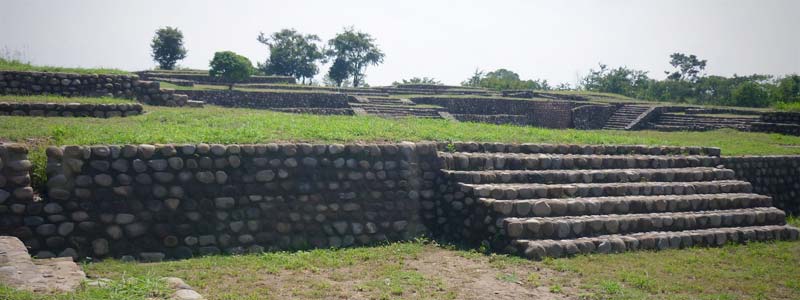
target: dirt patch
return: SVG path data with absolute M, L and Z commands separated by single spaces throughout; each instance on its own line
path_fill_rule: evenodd
M 435 248 L 419 259 L 408 261 L 409 265 L 425 274 L 442 279 L 447 285 L 458 293 L 457 299 L 541 299 L 545 300 L 566 299 L 572 299 L 562 294 L 550 292 L 550 288 L 541 284 L 537 285 L 530 282 L 526 282 L 529 275 L 534 272 L 538 274 L 538 280 L 552 276 L 552 271 L 522 266 L 509 266 L 498 268 L 491 266 L 487 258 L 483 257 L 472 259 L 460 256 L 451 251 Z

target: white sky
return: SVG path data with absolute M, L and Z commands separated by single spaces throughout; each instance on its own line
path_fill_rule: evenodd
M 498 68 L 508 68 L 527 78 L 543 78 L 553 83 L 564 82 L 575 83 L 577 76 L 585 74 L 599 62 L 614 66 L 622 65 L 650 71 L 651 77 L 664 78 L 663 71 L 669 69 L 668 56 L 675 51 L 694 54 L 709 61 L 707 73 L 723 75 L 760 73 L 777 74 L 800 73 L 800 0 L 764 0 L 756 1 L 710 0 L 651 1 L 647 0 L 561 1 L 421 1 L 413 0 L 391 1 L 286 1 L 109 1 L 105 0 L 81 1 L 0 0 L 0 50 L 22 52 L 23 58 L 36 64 L 90 67 L 112 67 L 135 71 L 154 67 L 150 54 L 149 44 L 156 29 L 163 26 L 177 26 L 183 31 L 189 56 L 178 64 L 184 67 L 208 69 L 208 62 L 216 50 L 232 50 L 261 63 L 268 54 L 267 47 L 255 41 L 259 31 L 270 33 L 285 28 L 294 28 L 303 33 L 317 33 L 325 42 L 350 24 L 372 35 L 386 55 L 384 64 L 367 69 L 368 84 L 379 85 L 414 76 L 434 77 L 448 84 L 456 84 L 470 76 L 477 67 L 488 71 Z

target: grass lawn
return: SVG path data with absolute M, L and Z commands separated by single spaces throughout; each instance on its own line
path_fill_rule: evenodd
M 66 73 L 89 74 L 106 74 L 127 75 L 131 75 L 132 73 L 118 69 L 102 68 L 72 68 L 49 66 L 37 66 L 16 60 L 12 60 L 0 58 L 0 71 L 15 71 L 38 72 L 61 72 Z
M 111 278 L 111 285 L 105 288 L 85 287 L 73 295 L 41 296 L 0 287 L 0 298 L 12 300 L 33 299 L 141 299 L 148 297 L 163 298 L 168 294 L 156 279 L 167 276 L 181 277 L 209 299 L 527 299 L 531 298 L 554 299 L 800 299 L 800 242 L 753 243 L 746 245 L 730 245 L 720 248 L 699 248 L 654 252 L 648 251 L 606 255 L 588 255 L 540 261 L 531 261 L 506 255 L 486 254 L 422 240 L 369 247 L 255 254 L 236 256 L 214 256 L 159 263 L 139 264 L 109 260 L 84 265 L 84 269 L 91 278 Z M 792 218 L 793 225 L 800 225 L 800 221 Z

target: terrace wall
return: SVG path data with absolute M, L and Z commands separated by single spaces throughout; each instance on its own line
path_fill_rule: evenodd
M 152 80 L 156 80 L 156 78 L 167 78 L 185 80 L 201 83 L 228 84 L 228 82 L 220 77 L 214 77 L 210 76 L 206 73 L 200 73 L 196 72 L 192 73 L 168 72 L 161 72 L 145 71 L 143 72 L 138 72 L 139 76 L 145 79 Z M 247 79 L 238 83 L 264 83 L 295 84 L 296 82 L 295 78 L 290 76 L 251 76 Z
M 187 95 L 192 99 L 203 101 L 209 104 L 232 107 L 241 107 L 266 109 L 275 108 L 335 108 L 344 109 L 349 108 L 348 99 L 347 95 L 336 93 L 291 92 L 255 92 L 220 90 L 186 90 L 179 93 Z
M 17 95 L 36 95 L 47 94 L 71 97 L 110 97 L 132 99 L 136 99 L 141 102 L 152 105 L 179 106 L 185 105 L 188 98 L 182 95 L 175 94 L 173 90 L 161 89 L 158 82 L 140 81 L 136 75 L 77 74 L 71 73 L 36 72 L 0 71 L 0 94 Z
M 124 117 L 141 114 L 143 109 L 142 105 L 133 103 L 129 104 L 92 104 L 70 103 L 30 103 L 0 102 L 0 115 L 27 116 L 34 116 L 55 117 L 59 116 L 66 117 L 96 117 L 100 118 L 115 117 Z
M 796 215 L 800 214 L 800 156 L 734 156 L 730 157 L 722 157 L 722 164 L 727 168 L 734 170 L 738 178 L 748 181 L 752 184 L 755 193 L 764 194 L 773 197 L 773 204 L 777 207 Z
M 452 114 L 471 115 L 524 115 L 528 117 L 529 121 L 526 125 L 532 125 L 551 128 L 570 128 L 572 125 L 572 108 L 579 104 L 577 102 L 563 101 L 538 101 L 518 100 L 498 98 L 473 98 L 451 97 L 414 97 L 411 100 L 419 104 L 425 104 L 436 105 L 444 107 Z
M 397 144 L 331 145 L 293 144 L 230 145 L 166 145 L 80 146 L 52 147 L 47 149 L 47 186 L 44 201 L 33 202 L 27 172 L 30 167 L 23 148 L 3 148 L 4 177 L 23 176 L 12 185 L 8 183 L 2 189 L 13 198 L 0 200 L 0 232 L 17 236 L 39 257 L 61 256 L 96 257 L 132 255 L 146 261 L 223 252 L 232 253 L 269 249 L 294 249 L 350 246 L 409 239 L 427 231 L 420 219 L 420 202 L 433 196 L 432 192 L 435 166 L 435 145 L 431 143 L 401 143 Z
M 619 107 L 615 105 L 584 105 L 572 109 L 573 126 L 577 129 L 583 129 L 587 130 L 603 128 L 610 118 Z

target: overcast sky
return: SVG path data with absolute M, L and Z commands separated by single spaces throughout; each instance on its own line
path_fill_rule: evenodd
M 800 73 L 800 0 L 771 0 L 749 1 L 722 0 L 650 1 L 640 0 L 568 1 L 418 1 L 414 0 L 392 1 L 200 1 L 77 1 L 0 0 L 0 51 L 22 53 L 22 58 L 36 64 L 89 67 L 111 67 L 134 71 L 153 68 L 149 45 L 156 28 L 175 25 L 183 31 L 188 54 L 179 66 L 206 69 L 214 51 L 230 50 L 243 54 L 255 62 L 264 62 L 268 48 L 255 40 L 259 32 L 270 33 L 285 28 L 316 34 L 326 41 L 348 25 L 372 35 L 386 55 L 384 64 L 367 69 L 367 82 L 375 86 L 414 76 L 434 77 L 448 84 L 458 84 L 476 70 L 511 69 L 525 78 L 543 78 L 553 83 L 564 82 L 574 84 L 577 78 L 601 62 L 613 66 L 625 66 L 650 71 L 651 77 L 664 78 L 663 71 L 669 69 L 668 56 L 674 52 L 691 53 L 708 60 L 707 73 L 723 75 L 760 73 L 777 74 Z

